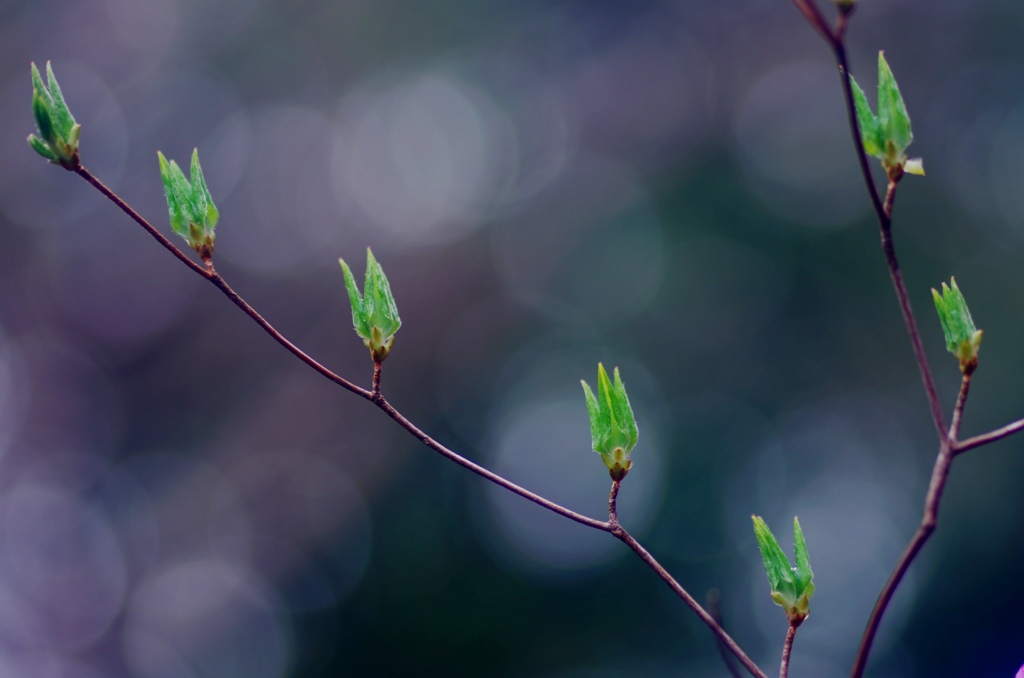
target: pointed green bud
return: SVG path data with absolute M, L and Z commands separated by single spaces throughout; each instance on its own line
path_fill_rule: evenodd
M 851 82 L 856 114 L 865 153 L 873 157 L 882 157 L 885 144 L 881 126 L 873 112 L 862 89 L 851 75 Z
M 797 518 L 794 518 L 794 547 L 797 565 L 793 568 L 763 518 L 752 515 L 753 526 L 766 573 L 771 587 L 771 596 L 774 602 L 783 607 L 792 626 L 799 626 L 809 614 L 809 601 L 814 592 L 813 573 L 810 567 L 805 538 Z
M 203 260 L 208 262 L 212 257 L 216 239 L 215 228 L 219 218 L 219 213 L 213 202 L 205 181 L 198 159 L 198 149 L 193 150 L 190 169 L 191 183 L 174 160 L 168 161 L 162 153 L 158 150 L 158 160 L 168 206 L 169 219 L 172 230 L 187 241 Z
M 44 158 L 69 170 L 75 170 L 79 165 L 78 143 L 80 128 L 68 108 L 49 62 L 47 62 L 47 84 L 44 83 L 36 65 L 31 63 L 31 77 L 33 85 L 33 112 L 39 136 L 29 135 L 27 141 L 32 148 Z
M 638 441 L 638 430 L 618 368 L 614 368 L 614 382 L 610 380 L 603 364 L 599 363 L 598 372 L 598 387 L 596 396 L 587 383 L 581 380 L 585 396 L 590 422 L 593 449 L 600 454 L 613 480 L 620 480 L 625 477 L 632 465 L 629 455 Z
M 883 52 L 879 52 L 878 67 L 878 119 L 887 139 L 893 143 L 900 154 L 909 146 L 913 139 L 910 121 L 905 105 L 897 84 Z
M 865 153 L 880 160 L 891 181 L 898 181 L 905 172 L 924 176 L 923 163 L 920 158 L 908 159 L 905 152 L 913 139 L 910 119 L 895 79 L 885 58 L 880 51 L 878 65 L 878 115 L 873 113 L 862 89 L 851 76 L 852 90 L 856 115 Z
M 977 366 L 979 350 L 983 332 L 976 329 L 965 300 L 956 283 L 955 278 L 951 278 L 951 287 L 942 282 L 942 294 L 932 288 L 933 297 L 949 352 L 958 358 L 962 373 L 967 374 L 973 373 Z
M 381 363 L 388 355 L 392 347 L 395 335 L 401 325 L 396 305 L 387 278 L 368 247 L 364 290 L 361 294 L 351 270 L 343 259 L 339 259 L 351 307 L 354 328 L 369 349 L 374 363 Z

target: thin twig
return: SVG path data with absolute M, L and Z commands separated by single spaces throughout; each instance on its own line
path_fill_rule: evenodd
M 780 670 L 780 678 L 787 678 L 788 676 L 791 652 L 797 629 L 797 625 L 790 624 L 783 649 Z
M 104 195 L 141 226 L 166 249 L 196 273 L 202 277 L 209 279 L 209 274 L 205 269 L 196 263 L 166 238 L 154 227 L 116 194 L 102 183 L 83 166 L 79 165 L 74 171 Z
M 612 527 L 618 526 L 619 524 L 617 513 L 617 498 L 620 488 L 621 481 L 617 480 L 613 480 L 612 486 L 610 491 L 608 503 L 609 517 L 608 524 Z
M 935 530 L 941 498 L 955 452 L 963 410 L 969 388 L 970 374 L 964 376 L 950 428 L 947 433 L 941 404 L 900 269 L 892 237 L 892 214 L 900 172 L 891 173 L 884 202 L 880 197 L 871 173 L 858 124 L 845 45 L 846 20 L 852 8 L 840 5 L 840 15 L 835 31 L 823 32 L 821 26 L 822 20 L 813 0 L 794 0 L 814 29 L 823 35 L 833 52 L 839 70 L 847 116 L 858 164 L 879 224 L 882 248 L 916 359 L 939 442 L 939 449 L 926 498 L 921 524 L 904 551 L 879 596 L 865 629 L 851 673 L 852 678 L 860 678 L 864 672 L 873 640 L 883 615 L 896 589 L 916 556 Z
M 895 251 L 891 235 L 893 206 L 896 186 L 894 182 L 890 182 L 884 204 L 880 196 L 872 176 L 857 120 L 845 44 L 841 39 L 830 43 L 839 69 L 849 127 L 854 144 L 857 161 L 879 224 L 882 247 L 921 376 L 936 432 L 940 441 L 945 437 L 945 420 L 932 373 L 923 345 Z
M 1014 434 L 1024 429 L 1024 419 L 1020 419 L 999 429 L 964 440 L 957 443 L 954 450 L 954 454 L 958 455 L 971 449 L 992 443 Z
M 628 546 L 653 570 L 669 585 L 676 594 L 716 635 L 722 642 L 753 676 L 760 678 L 767 678 L 766 674 L 750 659 L 736 643 L 699 604 L 632 536 L 619 524 L 611 530 L 612 534 Z
M 971 378 L 970 374 L 964 374 L 955 407 L 951 425 L 947 437 L 940 446 L 933 470 L 925 502 L 924 511 L 920 525 L 908 544 L 879 595 L 865 628 L 851 672 L 851 678 L 859 678 L 863 675 L 871 649 L 872 644 L 882 618 L 896 589 L 915 558 L 936 528 L 941 499 L 954 455 L 954 450 L 970 385 Z
M 532 492 L 469 460 L 449 449 L 422 431 L 393 407 L 380 393 L 381 364 L 375 363 L 372 391 L 363 389 L 334 373 L 306 354 L 288 340 L 231 288 L 216 271 L 211 260 L 205 260 L 206 268 L 199 266 L 167 239 L 145 219 L 82 166 L 73 170 L 96 188 L 140 225 L 162 245 L 195 272 L 208 280 L 276 340 L 306 364 L 325 377 L 375 405 L 423 444 L 462 467 L 550 511 L 588 527 L 610 533 L 633 549 L 649 567 L 675 591 L 749 671 L 752 675 L 762 678 L 767 677 L 725 631 L 641 545 L 617 523 L 616 504 L 619 482 L 614 483 L 609 499 L 609 522 L 603 522 L 575 512 Z
M 129 205 L 88 171 L 85 167 L 80 165 L 75 172 L 102 193 L 143 228 L 166 249 L 197 274 L 210 282 L 219 289 L 234 303 L 255 321 L 272 337 L 301 360 L 326 378 L 360 396 L 369 399 L 372 394 L 334 373 L 309 356 L 288 340 L 236 293 L 216 271 L 211 261 L 207 261 L 205 268 L 196 263 L 172 243 Z
M 956 403 L 953 411 L 950 428 L 948 434 L 948 440 L 952 449 L 957 448 L 957 442 L 962 423 L 963 414 L 970 387 L 973 372 L 968 372 L 963 375 L 960 389 Z
M 382 369 L 382 363 L 375 361 L 372 382 L 371 399 L 375 400 L 381 396 L 380 386 Z
M 945 421 L 931 369 L 923 345 L 906 287 L 897 258 L 890 228 L 883 228 L 881 232 L 882 247 L 896 294 L 911 342 L 931 411 L 933 422 L 940 437 L 940 442 L 945 436 Z
M 807 20 L 815 30 L 817 30 L 824 40 L 834 49 L 838 43 L 837 37 L 829 27 L 827 22 L 822 15 L 813 0 L 793 0 L 794 4 L 804 15 Z
M 622 527 L 619 521 L 617 511 L 617 499 L 620 488 L 620 480 L 613 480 L 608 502 L 609 514 L 608 524 L 610 533 L 625 543 L 651 567 L 715 634 L 719 641 L 755 676 L 766 677 L 759 667 L 751 660 L 724 630 L 714 617 L 701 607 L 697 601 L 670 575 L 665 568 Z
M 376 405 L 404 429 L 430 448 L 459 465 L 524 498 L 571 520 L 595 529 L 610 532 L 612 527 L 607 523 L 577 513 L 515 484 L 499 475 L 459 455 L 432 438 L 413 424 L 392 406 L 383 396 L 372 401 Z
M 208 278 L 212 284 L 222 291 L 230 300 L 258 324 L 272 337 L 303 362 L 331 381 L 356 394 L 368 400 L 372 398 L 372 393 L 356 385 L 328 369 L 296 346 L 278 331 L 229 286 L 227 282 L 214 270 L 211 263 L 210 268 L 212 275 Z

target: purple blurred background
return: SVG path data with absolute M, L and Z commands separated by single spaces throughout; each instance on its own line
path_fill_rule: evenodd
M 368 386 L 373 368 L 352 328 L 337 257 L 362 270 L 367 245 L 386 268 L 404 323 L 383 374 L 386 397 L 436 438 L 517 482 L 585 514 L 603 517 L 609 482 L 590 440 L 579 379 L 594 380 L 597 361 L 620 366 L 640 423 L 641 439 L 620 498 L 621 519 L 698 598 L 720 589 L 726 628 L 768 672 L 777 663 L 787 623 L 769 596 L 748 516 L 762 514 L 790 549 L 789 520 L 801 516 L 818 589 L 794 648 L 793 676 L 841 676 L 849 668 L 868 610 L 918 520 L 936 445 L 852 149 L 829 51 L 785 0 L 574 2 L 169 0 L 11 1 L 0 10 L 0 678 L 269 678 L 352 675 L 725 676 L 711 633 L 619 542 L 553 516 L 436 457 L 375 410 L 299 364 L 219 294 L 199 281 L 83 181 L 41 161 L 23 141 L 32 128 L 29 63 L 51 61 L 82 131 L 82 163 L 168 234 L 155 151 L 184 162 L 196 145 L 220 214 L 217 270 L 282 332 L 334 370 Z M 852 68 L 873 101 L 876 51 L 884 49 L 906 99 L 928 176 L 904 181 L 895 211 L 897 246 L 945 403 L 952 404 L 959 376 L 932 311 L 929 289 L 955 274 L 986 337 L 963 429 L 970 436 L 1024 416 L 1024 251 L 1024 7 L 1013 1 L 864 2 L 849 29 Z M 955 464 L 938 530 L 897 594 L 877 640 L 870 676 L 1011 676 L 1023 659 L 1024 437 L 967 454 Z

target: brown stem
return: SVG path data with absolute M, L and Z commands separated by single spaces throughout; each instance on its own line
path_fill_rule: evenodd
M 617 513 L 617 498 L 620 488 L 620 480 L 613 480 L 612 486 L 610 491 L 608 503 L 609 517 L 608 524 L 613 527 L 618 526 L 619 524 Z
M 258 324 L 272 337 L 303 362 L 331 381 L 364 398 L 371 399 L 372 393 L 356 385 L 331 371 L 300 349 L 286 338 L 231 288 L 228 284 L 213 268 L 212 263 L 209 264 L 211 274 L 208 278 L 210 282 L 219 289 L 237 306 Z
M 663 566 L 620 525 L 616 525 L 611 530 L 611 534 L 622 541 L 640 557 L 673 591 L 715 634 L 752 675 L 761 678 L 767 678 L 766 674 L 748 657 L 736 643 L 721 627 L 709 613 L 667 572 Z
M 849 126 L 859 167 L 879 224 L 882 247 L 911 342 L 940 444 L 927 495 L 921 524 L 904 551 L 879 596 L 864 632 L 851 674 L 852 678 L 860 678 L 863 674 L 877 628 L 894 592 L 916 556 L 935 529 L 942 494 L 957 446 L 957 439 L 970 382 L 970 374 L 964 376 L 950 428 L 947 433 L 941 404 L 899 266 L 892 238 L 892 215 L 897 183 L 901 172 L 892 172 L 883 203 L 872 178 L 857 119 L 845 45 L 846 17 L 853 9 L 841 6 L 836 31 L 827 33 L 822 32 L 820 16 L 812 0 L 801 0 L 796 2 L 815 29 L 822 34 L 833 51 L 840 75 Z M 815 16 L 809 16 L 806 6 L 813 7 Z
M 878 627 L 896 589 L 912 563 L 936 528 L 941 499 L 948 477 L 970 385 L 971 376 L 967 373 L 963 377 L 948 435 L 940 445 L 925 501 L 923 516 L 920 525 L 908 544 L 879 595 L 865 628 L 851 672 L 851 678 L 859 678 L 863 675 Z
M 857 120 L 845 46 L 841 39 L 830 43 L 839 69 L 848 121 L 855 148 L 855 153 L 879 226 L 883 251 L 919 369 L 939 441 L 945 437 L 945 422 L 933 375 L 925 352 L 895 251 L 891 235 L 893 203 L 895 199 L 896 182 L 889 182 L 884 203 L 880 197 L 872 176 Z
M 719 639 L 753 675 L 762 678 L 767 677 L 736 643 L 649 553 L 618 524 L 615 505 L 619 486 L 618 482 L 614 483 L 609 499 L 609 522 L 603 522 L 575 512 L 517 485 L 497 474 L 461 456 L 430 437 L 397 411 L 380 393 L 380 363 L 375 363 L 373 390 L 363 389 L 334 373 L 306 354 L 288 340 L 232 289 L 215 270 L 211 259 L 204 260 L 206 268 L 199 266 L 170 242 L 146 220 L 84 168 L 80 166 L 74 171 L 96 188 L 154 237 L 162 245 L 195 272 L 208 280 L 276 340 L 306 364 L 330 380 L 374 404 L 404 429 L 428 447 L 457 464 L 486 479 L 550 511 L 588 527 L 610 533 L 630 546 L 698 615 L 711 629 Z
M 983 434 L 979 435 L 957 443 L 954 450 L 954 454 L 958 455 L 971 449 L 992 443 L 1014 434 L 1024 429 L 1024 419 L 1021 419 L 996 430 Z
M 971 383 L 972 373 L 963 374 L 960 391 L 953 412 L 952 419 L 948 435 L 951 448 L 955 450 L 962 423 L 963 414 Z
M 807 20 L 815 30 L 817 30 L 824 40 L 834 49 L 838 43 L 837 37 L 830 28 L 827 22 L 822 15 L 813 0 L 793 0 L 794 4 L 804 15 Z
M 102 183 L 83 166 L 79 165 L 74 171 L 104 195 L 141 226 L 165 248 L 196 273 L 205 278 L 210 277 L 206 270 L 193 261 L 190 257 L 181 251 L 146 220 L 116 194 Z
M 945 421 L 931 369 L 923 345 L 906 287 L 895 251 L 890 228 L 884 227 L 881 232 L 882 247 L 907 330 L 913 349 L 931 411 L 933 422 L 940 437 L 940 441 L 945 438 Z
M 787 632 L 787 634 L 783 649 L 780 670 L 780 678 L 787 678 L 789 670 L 790 658 L 793 644 L 795 637 L 797 626 L 791 624 Z
M 522 497 L 569 519 L 589 527 L 608 532 L 612 529 L 609 524 L 577 513 L 515 484 L 479 465 L 459 455 L 438 442 L 417 427 L 393 407 L 383 396 L 371 401 L 404 429 L 430 448 L 459 465 Z
M 377 401 L 375 400 L 381 396 L 380 386 L 382 367 L 382 363 L 375 361 L 372 381 L 371 400 Z
M 853 4 L 840 4 L 838 7 L 839 10 L 833 34 L 836 44 L 844 44 L 845 34 L 848 24 L 849 17 L 857 6 Z

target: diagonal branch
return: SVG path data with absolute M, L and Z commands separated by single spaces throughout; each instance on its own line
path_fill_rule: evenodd
M 843 93 L 843 97 L 857 161 L 879 224 L 883 250 L 913 349 L 928 401 L 934 425 L 940 442 L 945 436 L 945 422 L 933 375 L 927 359 L 891 238 L 892 210 L 895 197 L 895 182 L 890 182 L 884 204 L 873 180 L 867 155 L 864 150 L 861 133 L 857 120 L 845 43 L 847 20 L 853 6 L 840 6 L 840 13 L 834 30 L 830 28 L 813 0 L 792 0 L 815 30 L 821 35 L 832 51 L 838 67 Z
M 689 606 L 748 670 L 756 678 L 768 678 L 724 630 L 668 572 L 658 561 L 618 524 L 616 509 L 618 482 L 614 483 L 609 502 L 609 522 L 603 522 L 573 511 L 524 488 L 450 450 L 417 427 L 389 403 L 380 392 L 381 364 L 375 363 L 372 390 L 366 390 L 336 374 L 308 355 L 287 339 L 238 294 L 227 283 L 215 270 L 211 260 L 206 260 L 206 269 L 198 265 L 164 236 L 144 218 L 82 166 L 78 165 L 74 171 L 114 203 L 184 264 L 216 287 L 272 337 L 303 362 L 326 378 L 374 404 L 405 430 L 431 449 L 464 468 L 538 505 L 579 524 L 611 534 L 625 543 Z
M 766 674 L 745 654 L 732 638 L 728 636 L 717 622 L 665 569 L 619 522 L 617 512 L 617 497 L 619 490 L 619 481 L 613 481 L 609 499 L 609 523 L 611 534 L 627 545 L 631 549 L 664 581 L 668 584 L 673 591 L 715 634 L 752 675 L 761 678 L 767 678 Z
M 1014 434 L 1024 429 L 1024 419 L 1021 419 L 996 430 L 967 439 L 957 443 L 954 449 L 954 454 L 958 455 L 971 449 L 992 443 Z
M 939 440 L 945 437 L 945 422 L 941 404 L 930 367 L 900 268 L 892 238 L 892 213 L 896 190 L 896 181 L 889 181 L 884 204 L 872 177 L 857 120 L 845 44 L 840 40 L 832 45 L 840 76 L 849 125 L 859 166 L 874 210 L 879 224 L 882 248 L 916 359 Z
M 793 0 L 794 4 L 803 14 L 809 23 L 834 50 L 838 42 L 837 36 L 833 32 L 816 5 L 812 0 Z
M 952 423 L 947 437 L 940 446 L 933 470 L 925 502 L 924 511 L 920 525 L 908 544 L 879 595 L 863 634 L 851 673 L 851 678 L 859 678 L 863 675 L 875 636 L 884 614 L 896 589 L 915 558 L 933 533 L 937 525 L 938 514 L 943 491 L 949 474 L 964 409 L 969 391 L 971 374 L 964 374 L 954 411 Z
M 845 45 L 845 33 L 852 3 L 839 5 L 839 16 L 834 32 L 822 29 L 823 21 L 813 0 L 794 0 L 814 29 L 821 33 L 832 50 L 839 70 L 849 126 L 858 163 L 879 225 L 882 248 L 916 359 L 939 442 L 939 451 L 934 465 L 921 524 L 911 539 L 878 597 L 864 632 L 851 672 L 851 678 L 859 678 L 863 675 L 874 638 L 883 615 L 896 589 L 915 558 L 935 530 L 941 498 L 957 446 L 957 440 L 970 383 L 970 374 L 965 373 L 954 411 L 951 425 L 947 433 L 941 404 L 900 269 L 892 237 L 892 213 L 900 172 L 892 172 L 883 203 L 872 177 L 857 118 Z

